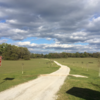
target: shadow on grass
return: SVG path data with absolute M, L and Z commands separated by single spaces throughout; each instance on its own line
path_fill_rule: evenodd
M 8 78 L 8 77 L 3 80 L 13 80 L 15 78 Z
M 73 95 L 77 97 L 82 98 L 86 100 L 100 100 L 100 92 L 93 90 L 85 88 L 74 87 L 69 90 L 65 92 L 71 95 Z
M 2 84 L 8 80 L 14 80 L 14 78 L 10 78 L 6 77 L 8 78 L 3 79 L 4 81 L 0 83 L 1 84 Z

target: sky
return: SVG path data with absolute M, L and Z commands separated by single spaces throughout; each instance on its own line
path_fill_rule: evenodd
M 3 43 L 7 43 L 13 45 L 25 47 L 27 47 L 30 52 L 35 53 L 41 53 L 45 54 L 50 53 L 71 52 L 69 53 L 80 52 L 100 52 L 100 0 L 0 0 L 0 44 Z

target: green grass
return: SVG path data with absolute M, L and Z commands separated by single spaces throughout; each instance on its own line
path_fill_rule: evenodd
M 65 59 L 55 59 L 55 60 L 64 65 L 66 65 L 71 68 L 70 74 L 76 74 L 81 75 L 88 76 L 88 78 L 76 78 L 72 76 L 69 75 L 66 79 L 63 86 L 61 88 L 59 92 L 58 93 L 58 99 L 56 100 L 100 100 L 100 79 L 99 75 L 98 60 L 95 58 L 69 58 Z M 88 62 L 93 62 L 91 63 Z
M 3 60 L 2 62 L 2 66 L 0 68 L 0 91 L 2 91 L 9 88 L 24 82 L 26 82 L 33 79 L 37 78 L 40 74 L 47 74 L 55 71 L 59 69 L 59 65 L 58 67 L 55 63 L 50 64 L 48 60 L 40 59 L 33 59 L 29 60 L 23 60 L 13 61 L 9 60 L 11 61 Z M 22 63 L 24 64 L 23 67 L 23 75 L 22 72 Z

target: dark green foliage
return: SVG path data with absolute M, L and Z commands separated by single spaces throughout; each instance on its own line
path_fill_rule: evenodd
M 29 60 L 30 58 L 30 53 L 27 48 L 23 47 L 18 47 L 14 45 L 7 44 L 3 43 L 4 44 L 0 44 L 0 55 L 2 55 L 4 60 L 15 60 L 22 59 Z
M 33 54 L 32 52 L 31 57 L 32 58 L 66 58 L 70 57 L 74 58 L 78 57 L 76 58 L 82 58 L 91 57 L 96 58 L 100 57 L 100 53 L 96 52 L 98 53 L 86 53 L 88 52 L 80 53 L 79 52 L 73 53 L 69 53 L 64 52 L 60 53 L 51 53 L 43 55 L 44 54 Z
M 84 52 L 84 53 L 79 53 L 79 52 L 76 52 L 76 53 L 66 53 L 66 52 L 62 52 L 62 53 L 50 53 L 43 56 L 42 57 L 44 57 L 44 58 L 68 58 L 68 57 L 76 58 L 77 57 L 77 58 L 86 58 L 86 57 L 93 57 L 93 58 L 97 58 L 100 57 L 100 53 L 97 52 L 96 53 L 87 53 L 87 52 Z M 41 56 L 40 57 L 41 57 Z
M 25 60 L 29 60 L 30 59 L 30 55 L 24 55 L 23 58 Z
M 2 55 L 5 49 L 8 45 L 9 44 L 3 43 L 1 44 L 0 45 L 0 55 Z
M 42 54 L 36 54 L 32 53 L 31 56 L 31 58 L 44 58 L 44 55 Z M 45 58 L 46 58 L 46 57 L 45 56 Z

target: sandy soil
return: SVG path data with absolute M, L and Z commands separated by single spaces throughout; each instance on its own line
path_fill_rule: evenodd
M 53 61 L 57 64 L 61 66 L 60 69 L 50 74 L 42 75 L 36 79 L 22 84 L 18 85 L 17 86 L 10 89 L 4 91 L 0 93 L 0 100 L 55 100 L 57 96 L 56 95 L 57 91 L 60 89 L 61 85 L 63 85 L 65 78 L 69 75 L 70 69 L 66 66 L 62 65 L 55 61 Z
M 86 76 L 80 75 L 76 75 L 70 74 L 70 76 L 78 77 L 83 78 L 89 78 Z

